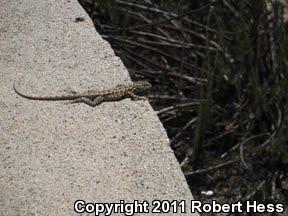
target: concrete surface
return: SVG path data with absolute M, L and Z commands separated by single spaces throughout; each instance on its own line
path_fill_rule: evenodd
M 119 102 L 104 103 L 94 108 L 81 104 L 66 104 L 62 102 L 33 101 L 22 98 L 15 94 L 12 87 L 15 80 L 21 90 L 26 93 L 45 95 L 63 93 L 63 90 L 71 88 L 81 91 L 93 88 L 102 89 L 110 88 L 119 84 L 131 82 L 127 71 L 120 60 L 114 54 L 109 44 L 98 35 L 86 13 L 76 0 L 20 0 L 8 1 L 0 0 L 0 7 L 0 93 L 0 197 L 1 215 L 78 215 L 73 210 L 74 201 L 81 198 L 87 202 L 117 202 L 121 199 L 129 202 L 135 199 L 151 201 L 155 199 L 178 200 L 186 200 L 188 209 L 192 196 L 170 147 L 165 131 L 148 102 L 126 99 Z M 75 22 L 75 17 L 85 17 L 85 22 Z M 151 213 L 146 215 L 160 215 Z

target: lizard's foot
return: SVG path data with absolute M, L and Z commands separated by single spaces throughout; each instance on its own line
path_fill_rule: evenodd
M 147 98 L 143 96 L 139 96 L 133 93 L 130 93 L 129 95 L 132 101 L 133 99 L 133 101 L 140 100 L 149 100 Z
M 130 98 L 134 101 L 141 100 L 148 101 L 148 98 L 147 98 L 143 96 L 135 96 L 137 97 L 132 97 Z
M 139 100 L 149 101 L 149 99 L 147 97 L 143 96 L 141 96 Z

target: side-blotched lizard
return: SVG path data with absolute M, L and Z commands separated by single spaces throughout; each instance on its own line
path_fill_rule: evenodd
M 73 91 L 69 94 L 65 95 L 47 96 L 41 96 L 27 95 L 22 93 L 18 91 L 14 82 L 14 89 L 17 94 L 25 98 L 33 100 L 45 100 L 50 101 L 67 100 L 71 100 L 71 103 L 83 102 L 91 106 L 95 107 L 103 102 L 110 101 L 116 101 L 121 100 L 125 98 L 130 98 L 133 100 L 147 99 L 142 96 L 137 96 L 136 94 L 144 92 L 148 90 L 152 87 L 151 84 L 145 81 L 139 81 L 129 85 L 120 85 L 108 90 L 98 91 L 94 90 L 90 90 L 86 92 L 82 93 L 78 93 Z

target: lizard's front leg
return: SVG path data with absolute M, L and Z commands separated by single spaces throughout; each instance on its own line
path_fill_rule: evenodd
M 93 100 L 89 98 L 83 97 L 73 100 L 71 103 L 77 103 L 82 102 L 90 106 L 94 107 L 102 103 L 104 100 L 103 96 L 99 96 L 94 99 Z
M 129 97 L 134 101 L 139 100 L 147 100 L 147 98 L 143 96 L 139 96 L 133 93 L 129 93 L 128 96 Z

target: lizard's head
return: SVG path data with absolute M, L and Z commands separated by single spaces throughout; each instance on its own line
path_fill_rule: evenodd
M 151 89 L 152 86 L 149 82 L 145 81 L 139 81 L 135 83 L 134 82 L 135 90 L 136 94 L 138 92 L 143 92 Z

